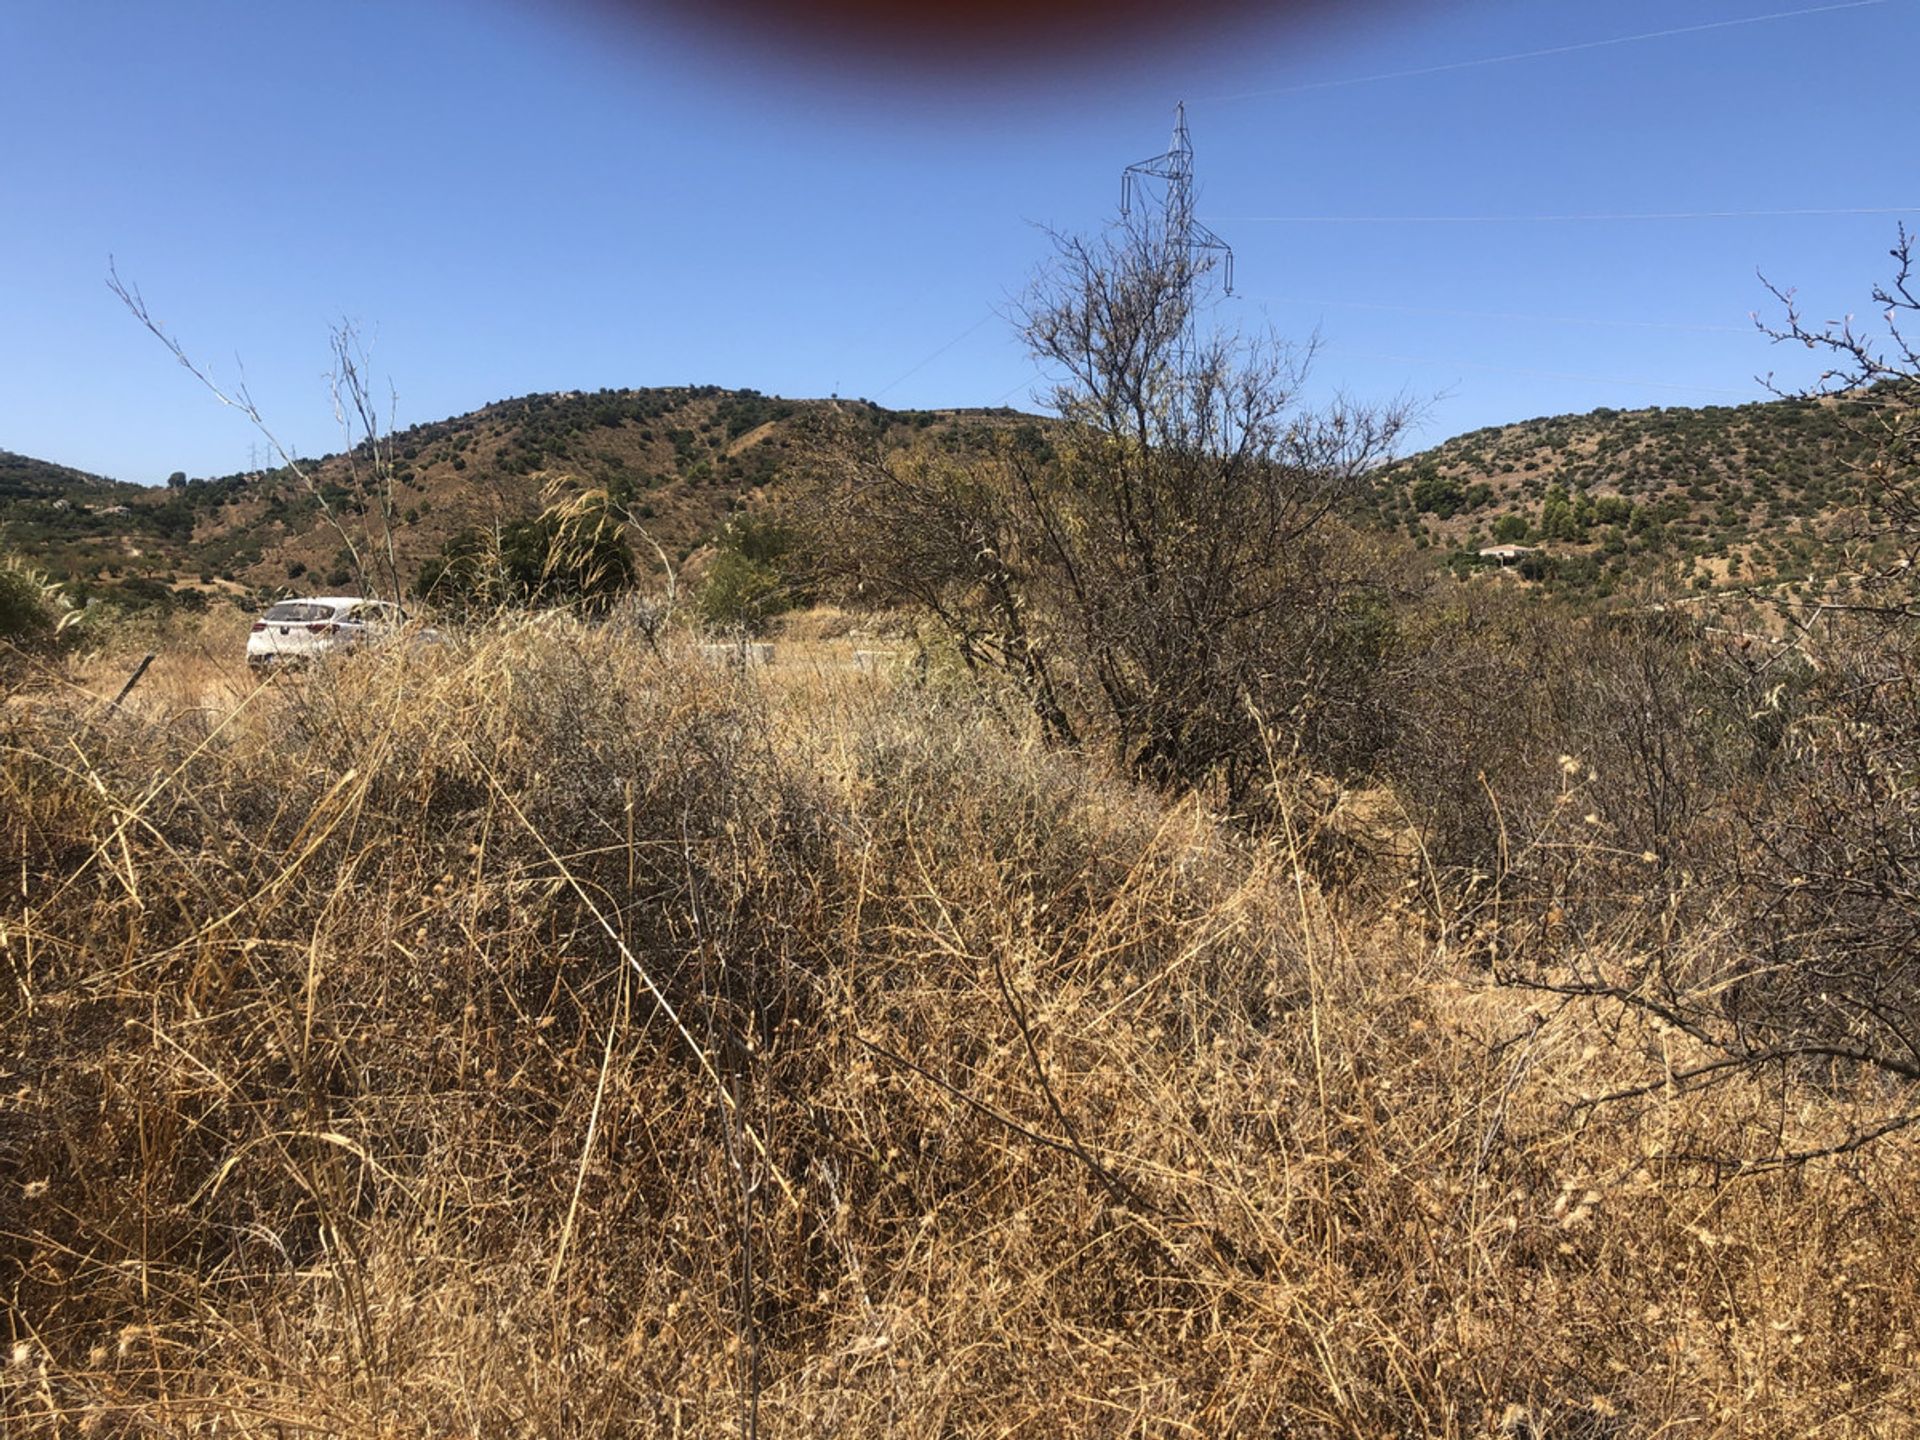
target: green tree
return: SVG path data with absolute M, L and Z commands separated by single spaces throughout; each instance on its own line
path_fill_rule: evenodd
M 623 516 L 602 491 L 595 489 L 553 499 L 536 517 L 491 529 L 470 528 L 454 536 L 423 567 L 415 590 L 426 599 L 469 611 L 565 606 L 592 611 L 602 608 L 633 585 L 637 571 Z
M 1541 509 L 1539 527 L 1542 537 L 1549 540 L 1570 541 L 1578 538 L 1578 528 L 1573 508 L 1564 485 L 1555 484 L 1549 487 Z
M 716 557 L 696 597 L 695 608 L 705 623 L 713 627 L 759 630 L 773 617 L 791 608 L 798 597 L 783 570 L 794 544 L 792 532 L 774 517 L 744 515 L 733 518 L 715 537 Z
M 1442 519 L 1449 518 L 1458 513 L 1466 504 L 1466 491 L 1455 477 L 1429 473 L 1420 477 L 1414 484 L 1411 491 L 1412 502 L 1418 510 L 1431 513 Z

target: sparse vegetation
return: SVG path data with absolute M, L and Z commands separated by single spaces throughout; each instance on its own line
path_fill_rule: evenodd
M 318 482 L 311 490 L 286 466 L 144 490 L 0 453 L 0 532 L 79 597 L 134 602 L 104 570 L 147 576 L 204 568 L 251 599 L 280 594 L 291 564 L 328 574 L 339 539 L 317 504 L 323 493 L 350 530 L 369 530 L 406 578 L 469 531 L 530 520 L 539 512 L 542 473 L 570 472 L 643 520 L 674 553 L 711 541 L 735 513 L 787 503 L 808 432 L 830 417 L 886 449 L 915 444 L 948 456 L 993 449 L 1007 430 L 1049 423 L 1009 412 L 890 412 L 851 402 L 791 401 L 710 387 L 525 396 L 392 436 L 392 447 L 295 462 Z M 1357 527 L 1410 535 L 1470 573 L 1473 548 L 1499 540 L 1540 539 L 1546 493 L 1557 484 L 1569 500 L 1552 546 L 1584 564 L 1556 572 L 1556 589 L 1582 599 L 1608 599 L 1675 568 L 1679 526 L 1700 526 L 1691 548 L 1709 562 L 1738 562 L 1746 585 L 1843 569 L 1858 557 L 1863 464 L 1872 450 L 1845 401 L 1788 400 L 1694 411 L 1600 411 L 1466 435 L 1370 475 L 1346 515 Z M 1683 443 L 1700 463 L 1685 472 L 1666 453 Z
M 1382 472 L 1405 408 L 1298 410 L 1304 356 L 1194 339 L 1184 253 L 1137 229 L 1108 247 L 1069 242 L 1026 316 L 1029 343 L 1064 376 L 1054 421 L 905 414 L 698 389 L 534 398 L 400 436 L 279 477 L 180 482 L 121 512 L 107 483 L 0 458 L 0 519 L 85 532 L 96 603 L 76 626 L 61 589 L 17 562 L 0 567 L 0 663 L 31 662 L 0 708 L 0 1159 L 0 1426 L 7 1434 L 1483 1436 L 1904 1435 L 1920 1409 L 1920 1168 L 1920 518 L 1909 240 L 1900 237 L 1882 344 L 1787 313 L 1780 335 L 1834 357 L 1825 395 L 1715 420 L 1656 410 L 1484 432 Z M 243 565 L 283 583 L 367 577 L 349 519 L 370 511 L 389 567 L 412 545 L 446 630 L 257 681 L 239 665 L 238 613 L 208 603 Z M 637 524 L 659 506 L 702 582 L 687 616 L 667 548 Z M 706 628 L 781 631 L 782 658 L 690 642 Z M 1471 546 L 1485 536 L 1541 544 L 1502 568 Z M 492 489 L 485 520 L 447 488 L 456 471 Z M 848 609 L 780 619 L 817 584 Z M 761 495 L 792 447 L 807 488 Z M 1838 479 L 1796 468 L 1809 447 L 1852 466 Z M 633 538 L 658 559 L 666 592 L 650 596 Z
M 10 1432 L 596 1433 L 1536 1435 L 1898 1433 L 1914 1410 L 1915 1170 L 1902 1142 L 1784 1171 L 1712 1174 L 1688 1148 L 1757 1159 L 1836 1136 L 1876 1085 L 1841 1073 L 1790 1105 L 1764 1076 L 1699 1089 L 1663 1083 L 1707 1053 L 1685 1027 L 1496 987 L 1462 944 L 1403 911 L 1347 901 L 1303 877 L 1305 831 L 1253 838 L 1040 740 L 1037 725 L 973 686 L 921 689 L 802 666 L 763 677 L 656 656 L 612 628 L 547 622 L 407 655 L 365 656 L 290 683 L 111 716 L 78 697 L 6 711 L 0 839 L 13 873 L 3 936 L 6 1197 L 0 1231 L 12 1349 L 0 1386 Z M 1710 958 L 1703 932 L 1675 936 L 1675 957 Z M 1591 1108 L 1589 1097 L 1646 1084 L 1638 1102 Z
M 1811 526 L 1809 560 L 1817 571 L 1846 570 L 1859 541 L 1858 512 L 1867 499 L 1858 472 L 1873 446 L 1857 425 L 1862 413 L 1857 395 L 1793 397 L 1741 406 L 1623 411 L 1602 408 L 1587 415 L 1543 418 L 1463 435 L 1379 471 L 1354 512 L 1367 523 L 1390 528 L 1420 521 L 1433 528 L 1433 540 L 1469 553 L 1477 531 L 1497 542 L 1542 541 L 1589 564 L 1557 572 L 1558 588 L 1579 598 L 1604 598 L 1669 572 L 1674 558 L 1666 540 L 1678 525 L 1698 526 L 1694 554 L 1743 566 L 1750 581 L 1766 582 L 1801 564 L 1781 549 L 1771 527 L 1791 521 Z

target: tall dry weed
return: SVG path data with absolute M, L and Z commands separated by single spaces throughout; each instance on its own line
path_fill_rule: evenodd
M 1413 929 L 1320 895 L 1283 838 L 1259 843 L 1057 753 L 977 695 L 832 672 L 760 675 L 652 655 L 611 631 L 558 621 L 235 688 L 230 702 L 108 713 L 75 697 L 0 717 L 0 865 L 5 874 L 0 1227 L 6 1433 L 574 1435 L 1897 1435 L 1913 1415 L 1915 1171 L 1900 1144 L 1795 1171 L 1714 1181 L 1674 1157 L 1677 1132 L 1753 1146 L 1826 1120 L 1745 1083 L 1596 1110 L 1578 1102 L 1686 1063 L 1686 1037 L 1584 1007 L 1492 991 Z

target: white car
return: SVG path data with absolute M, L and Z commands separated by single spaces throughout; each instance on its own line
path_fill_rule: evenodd
M 352 597 L 333 596 L 292 599 L 277 603 L 252 625 L 247 644 L 248 665 L 259 668 L 285 663 L 310 661 L 325 655 L 385 641 L 398 634 L 406 619 L 403 610 L 389 602 Z

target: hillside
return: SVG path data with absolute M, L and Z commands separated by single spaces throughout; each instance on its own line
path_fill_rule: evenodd
M 1865 454 L 1865 444 L 1848 425 L 1858 412 L 1840 402 L 1784 399 L 1732 407 L 1613 409 L 1539 419 L 1466 433 L 1381 471 L 1367 506 L 1369 518 L 1444 553 L 1458 570 L 1475 568 L 1483 547 L 1510 542 L 1540 548 L 1528 572 L 1565 586 L 1605 593 L 1627 578 L 1666 569 L 1700 586 L 1827 573 L 1845 567 L 1859 498 L 1851 469 Z
M 1014 411 L 890 411 L 858 400 L 794 400 L 705 386 L 531 395 L 492 403 L 469 414 L 413 427 L 393 435 L 395 541 L 401 575 L 409 580 L 451 537 L 471 527 L 524 518 L 536 511 L 544 486 L 605 487 L 675 559 L 685 558 L 726 519 L 776 480 L 793 455 L 797 428 L 831 411 L 861 419 L 883 437 L 901 440 L 931 430 L 960 438 L 971 426 L 1004 423 Z M 146 600 L 165 588 L 186 596 L 223 592 L 250 600 L 318 585 L 345 585 L 350 578 L 342 538 L 322 509 L 323 500 L 350 533 L 372 529 L 377 499 L 362 456 L 337 455 L 301 463 L 313 481 L 311 488 L 287 468 L 181 482 L 166 489 L 114 486 L 109 507 L 55 511 L 42 501 L 31 525 L 0 525 L 0 545 L 26 552 L 79 595 Z
M 1730 407 L 1612 410 L 1545 418 L 1465 433 L 1379 471 L 1357 518 L 1408 536 L 1463 574 L 1490 566 L 1477 552 L 1504 541 L 1535 548 L 1518 569 L 1560 590 L 1604 596 L 1634 578 L 1665 572 L 1704 589 L 1848 569 L 1858 514 L 1851 468 L 1863 451 L 1841 403 L 1790 399 Z M 395 539 L 402 577 L 409 580 L 461 530 L 527 517 L 548 483 L 608 489 L 676 561 L 686 558 L 731 514 L 776 489 L 803 427 L 828 411 L 858 417 L 892 442 L 934 430 L 962 444 L 969 430 L 1024 419 L 1011 410 L 888 411 L 865 401 L 789 399 L 708 386 L 540 394 L 495 402 L 462 416 L 413 427 L 393 437 Z M 221 593 L 247 605 L 267 596 L 350 581 L 345 549 L 320 499 L 354 532 L 371 529 L 374 489 L 344 454 L 306 463 L 314 489 L 286 469 L 172 482 L 166 489 L 124 485 L 25 457 L 0 454 L 0 547 L 22 552 L 81 596 L 147 601 L 170 595 L 194 604 Z
M 30 502 L 56 502 L 60 500 L 106 500 L 140 492 L 141 488 L 44 460 L 0 450 L 0 505 L 8 506 Z
M 166 491 L 121 482 L 41 459 L 0 450 L 0 550 L 18 555 L 80 596 L 89 592 L 75 580 L 92 580 L 101 592 L 135 603 L 166 601 L 173 592 L 173 578 L 185 561 L 192 520 Z

